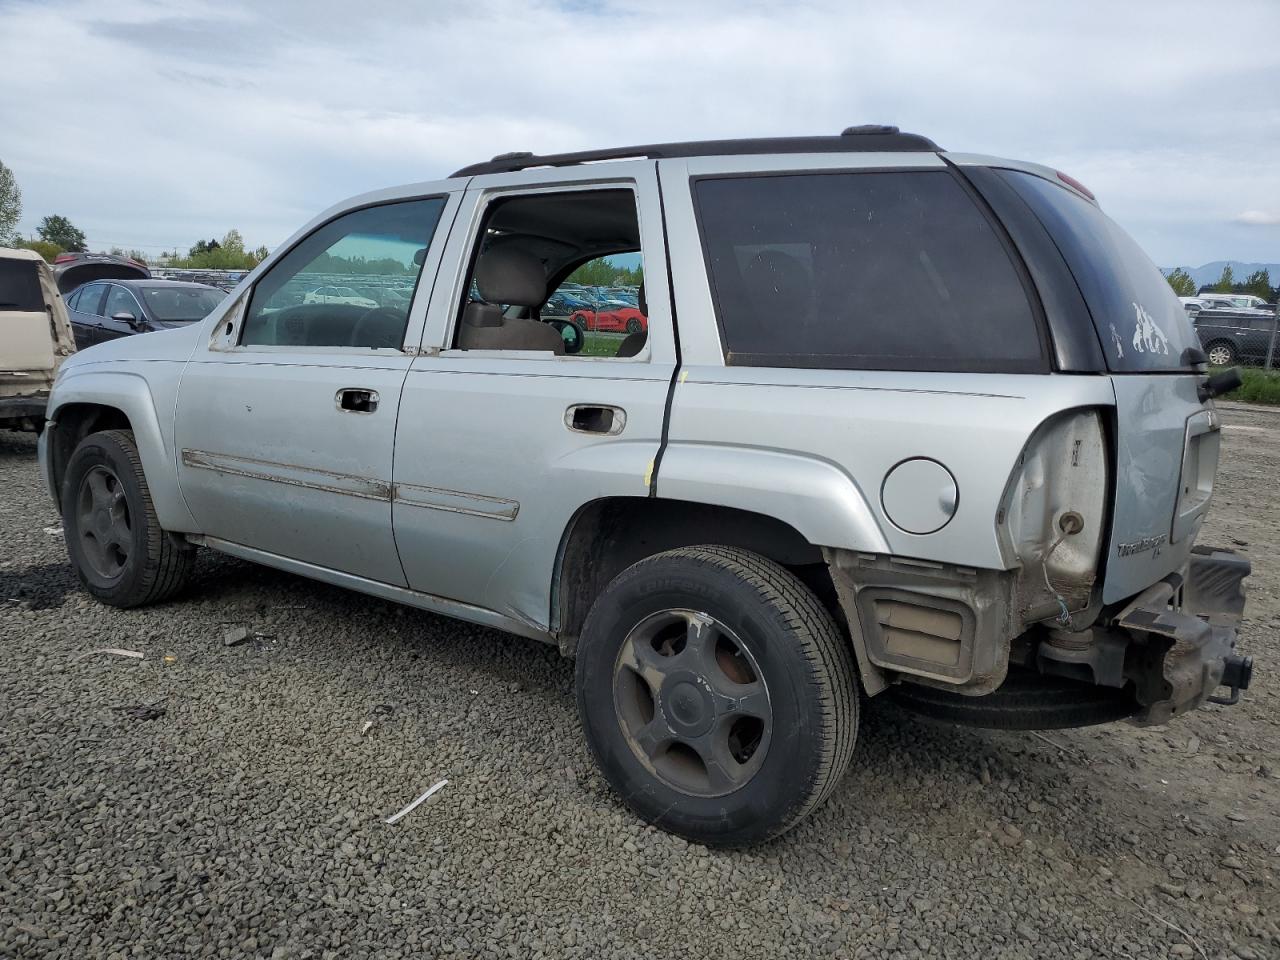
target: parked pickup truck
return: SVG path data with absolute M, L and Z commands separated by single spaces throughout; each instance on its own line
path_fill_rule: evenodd
M 575 659 L 577 698 L 586 741 L 618 795 L 645 820 L 705 843 L 743 844 L 778 835 L 823 803 L 850 761 L 865 699 L 889 696 L 913 709 L 963 722 L 1030 729 L 1128 719 L 1161 724 L 1214 696 L 1230 702 L 1249 684 L 1251 661 L 1235 651 L 1248 563 L 1230 551 L 1195 545 L 1213 491 L 1221 430 L 1212 400 L 1235 372 L 1210 377 L 1194 329 L 1160 272 L 1073 178 L 1038 165 L 943 151 L 927 138 L 877 126 L 828 137 L 665 144 L 558 155 L 507 154 L 442 180 L 370 193 L 332 207 L 278 248 L 202 323 L 99 345 L 63 363 L 39 453 L 83 587 L 102 602 L 127 607 L 168 599 L 184 586 L 199 546 L 553 644 Z M 620 253 L 643 258 L 646 327 L 591 357 L 541 310 L 577 268 Z M 415 293 L 403 306 L 298 301 L 292 292 L 350 265 L 353 278 L 374 264 Z

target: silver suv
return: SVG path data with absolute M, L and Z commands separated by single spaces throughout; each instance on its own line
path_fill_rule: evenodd
M 828 137 L 670 144 L 554 156 L 506 154 L 445 179 L 363 195 L 328 210 L 279 248 L 202 324 L 95 346 L 62 364 L 40 458 L 64 520 L 70 558 L 89 593 L 119 607 L 166 600 L 184 585 L 197 545 L 556 645 L 575 659 L 578 706 L 588 745 L 623 801 L 651 823 L 710 844 L 746 844 L 782 833 L 826 799 L 852 756 L 861 705 L 878 696 L 954 721 L 1022 728 L 1080 725 L 1124 718 L 1158 724 L 1250 679 L 1250 661 L 1234 653 L 1248 563 L 1227 551 L 1193 546 L 1212 494 L 1220 427 L 1211 399 L 1233 374 L 1209 378 L 1193 328 L 1162 275 L 1074 179 L 1037 165 L 944 152 L 928 139 L 877 126 Z M 637 303 L 583 326 L 541 311 L 558 292 L 583 286 L 639 287 Z M 324 285 L 349 286 L 377 305 L 306 296 Z

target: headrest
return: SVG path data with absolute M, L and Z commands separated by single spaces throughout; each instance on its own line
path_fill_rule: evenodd
M 545 298 L 547 282 L 546 273 L 540 261 L 531 255 L 515 247 L 496 247 L 483 252 L 475 266 L 475 279 L 480 297 L 490 303 L 524 306 L 540 305 Z

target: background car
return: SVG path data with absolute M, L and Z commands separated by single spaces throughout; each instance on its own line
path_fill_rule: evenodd
M 225 298 L 226 292 L 212 286 L 178 281 L 148 279 L 144 280 L 99 280 L 80 286 L 66 299 L 77 348 L 82 349 L 91 345 L 129 335 L 180 326 L 202 319 Z
M 632 333 L 647 332 L 647 317 L 634 307 L 621 307 L 607 310 L 578 310 L 570 315 L 570 320 L 578 324 L 588 331 L 595 332 L 619 332 Z
M 48 394 L 62 360 L 74 352 L 74 343 L 63 299 L 58 293 L 50 266 L 35 251 L 0 247 L 0 427 L 18 430 L 39 430 L 43 424 Z
M 342 286 L 322 286 L 305 294 L 303 304 L 345 304 L 373 309 L 379 306 L 378 301 L 361 295 L 355 290 L 350 287 Z
M 1273 350 L 1271 359 L 1274 366 L 1280 358 L 1280 337 L 1275 338 L 1277 342 L 1273 348 L 1273 331 L 1277 323 L 1277 314 L 1262 310 L 1238 310 L 1204 309 L 1195 316 L 1194 325 L 1210 363 L 1216 366 L 1229 366 L 1238 362 L 1264 365 L 1269 350 Z

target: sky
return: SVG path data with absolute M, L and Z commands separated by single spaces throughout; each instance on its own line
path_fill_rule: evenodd
M 889 123 L 929 136 L 946 149 L 1045 162 L 1081 180 L 1160 265 L 1197 265 L 1212 260 L 1280 261 L 1280 2 L 1276 0 L 1053 2 L 777 0 L 473 0 L 466 2 L 167 0 L 0 0 L 0 160 L 13 170 L 25 198 L 21 229 L 30 236 L 44 214 L 63 213 L 86 232 L 92 250 L 118 246 L 155 254 L 238 228 L 249 246 L 276 246 L 318 212 L 347 196 L 390 185 L 441 178 L 465 164 L 511 150 L 553 152 L 673 140 L 835 133 L 855 123 Z

